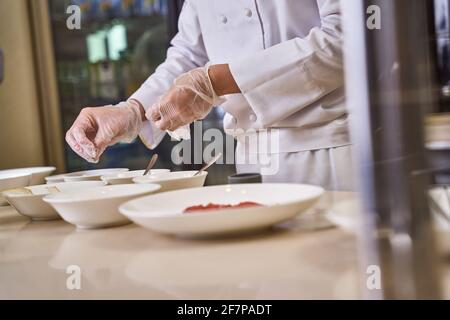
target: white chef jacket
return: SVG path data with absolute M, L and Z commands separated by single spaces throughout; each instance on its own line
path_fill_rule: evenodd
M 246 152 L 252 154 L 265 153 L 282 155 L 350 146 L 350 141 L 347 126 L 347 111 L 345 107 L 343 70 L 342 44 L 343 40 L 340 21 L 339 0 L 186 0 L 179 19 L 179 31 L 172 41 L 165 60 L 131 98 L 138 100 L 148 110 L 160 95 L 167 91 L 176 77 L 185 72 L 208 63 L 228 63 L 232 74 L 242 93 L 226 96 L 226 101 L 221 107 L 225 110 L 224 127 L 226 132 L 235 136 L 238 142 L 238 149 L 242 149 L 249 137 L 270 136 L 270 130 L 276 129 L 279 143 L 276 148 L 247 148 Z M 146 145 L 152 148 L 162 140 L 164 134 L 148 121 L 140 135 Z M 336 169 L 333 163 L 326 165 Z

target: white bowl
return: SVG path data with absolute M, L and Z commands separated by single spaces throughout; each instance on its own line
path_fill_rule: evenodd
M 172 172 L 164 173 L 156 175 L 145 176 L 141 176 L 133 178 L 133 182 L 139 184 L 154 183 L 158 184 L 162 187 L 158 192 L 164 192 L 182 189 L 202 187 L 204 184 L 208 173 L 204 171 L 200 174 L 196 176 L 193 175 L 198 171 L 178 171 L 176 172 Z
M 102 180 L 108 184 L 112 185 L 119 184 L 129 184 L 133 183 L 133 178 L 141 176 L 144 174 L 145 170 L 135 170 L 137 171 L 120 172 L 118 173 L 105 175 L 101 176 L 101 180 Z M 168 169 L 153 169 L 147 174 L 150 175 L 158 175 L 162 173 L 167 173 L 171 171 Z
M 8 172 L 8 170 L 0 171 L 0 206 L 7 205 L 8 203 L 4 198 L 1 193 L 6 190 L 18 188 L 28 186 L 31 178 L 31 174 L 27 173 Z
M 5 191 L 3 194 L 7 201 L 21 214 L 34 220 L 49 220 L 60 219 L 60 217 L 54 208 L 47 203 L 43 201 L 43 197 L 51 193 L 53 187 L 62 192 L 84 189 L 84 188 L 104 185 L 104 182 L 98 181 L 87 181 L 85 182 L 77 182 L 61 183 L 37 185 L 13 190 Z
M 64 178 L 66 174 L 57 174 L 59 175 L 54 175 L 46 177 L 45 176 L 46 183 L 50 184 L 53 183 L 61 183 L 65 182 L 64 179 Z
M 27 174 L 31 175 L 30 180 L 28 185 L 37 185 L 45 183 L 45 177 L 49 176 L 50 174 L 56 170 L 56 168 L 51 166 L 47 167 L 31 167 L 14 169 L 10 169 L 1 171 L 2 173 L 17 174 Z
M 127 202 L 120 207 L 120 212 L 139 225 L 157 232 L 194 237 L 199 237 L 255 230 L 266 228 L 292 218 L 303 212 L 317 201 L 323 193 L 323 189 L 315 186 L 292 184 L 236 184 L 198 188 L 161 193 Z M 237 204 L 246 201 L 252 201 L 264 205 L 256 207 L 225 209 L 186 214 L 182 213 L 185 208 L 195 205 L 205 205 L 209 203 L 224 204 Z
M 83 181 L 101 180 L 101 176 L 109 174 L 112 174 L 122 172 L 126 172 L 130 170 L 126 168 L 113 168 L 111 169 L 101 169 L 82 171 L 69 173 L 64 175 L 64 181 L 66 182 Z
M 74 191 L 57 193 L 48 195 L 43 198 L 44 201 L 51 204 L 61 216 L 66 221 L 82 229 L 91 229 L 109 227 L 122 225 L 130 222 L 127 218 L 119 213 L 118 209 L 120 205 L 127 201 L 141 196 L 150 194 L 160 189 L 160 185 L 150 184 L 144 184 L 142 185 L 132 184 L 122 185 L 95 187 Z

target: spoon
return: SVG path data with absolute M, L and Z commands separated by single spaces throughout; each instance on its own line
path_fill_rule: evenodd
M 196 176 L 200 174 L 207 169 L 217 161 L 222 155 L 222 153 L 220 153 L 214 157 L 210 162 L 206 164 L 198 171 L 193 175 Z
M 147 167 L 144 172 L 143 176 L 146 176 L 155 164 L 158 159 L 158 155 L 156 154 L 154 154 L 151 158 L 147 166 Z

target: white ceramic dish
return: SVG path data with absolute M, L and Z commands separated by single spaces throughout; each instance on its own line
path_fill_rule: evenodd
M 32 185 L 36 185 L 44 183 L 44 178 L 52 173 L 56 168 L 54 167 L 29 167 L 27 168 L 23 168 L 3 170 L 0 171 L 0 192 L 10 189 L 18 188 L 27 186 Z M 0 206 L 7 205 L 7 201 L 0 194 Z
M 82 229 L 92 229 L 116 226 L 122 225 L 130 222 L 126 217 L 120 214 L 118 210 L 119 206 L 125 202 L 135 198 L 153 193 L 160 189 L 160 185 L 150 184 L 144 184 L 140 185 L 134 184 L 122 185 L 94 187 L 76 191 L 56 193 L 48 195 L 43 198 L 44 201 L 51 204 L 64 220 Z
M 164 173 L 156 175 L 145 176 L 141 176 L 133 178 L 133 182 L 138 184 L 147 183 L 154 183 L 158 184 L 162 187 L 158 192 L 164 192 L 182 189 L 202 187 L 204 184 L 208 173 L 205 171 L 197 176 L 193 175 L 198 171 L 178 171 L 172 172 Z
M 8 172 L 0 171 L 0 206 L 3 206 L 8 204 L 8 203 L 4 198 L 1 193 L 3 191 L 16 188 L 24 187 L 29 185 L 31 174 L 23 173 L 21 174 L 12 172 Z
M 84 171 L 75 172 L 69 173 L 64 175 L 64 182 L 86 181 L 98 180 L 99 181 L 101 180 L 101 176 L 109 174 L 112 174 L 129 171 L 129 169 L 125 168 L 113 168 L 109 169 L 100 169 Z
M 133 178 L 143 176 L 145 170 L 138 170 L 134 171 L 122 172 L 111 174 L 101 176 L 101 180 L 111 185 L 120 184 L 129 184 L 133 183 Z M 170 170 L 168 169 L 153 169 L 147 174 L 150 175 L 157 175 L 170 172 Z
M 37 185 L 45 183 L 45 178 L 55 171 L 57 169 L 54 167 L 50 166 L 48 167 L 34 167 L 22 168 L 5 170 L 1 171 L 1 173 L 12 174 L 27 174 L 31 175 L 29 183 L 29 185 Z
M 290 219 L 296 216 L 315 203 L 323 193 L 323 188 L 308 185 L 288 184 L 236 184 L 198 188 L 162 193 L 134 200 L 124 204 L 119 208 L 120 212 L 139 225 L 157 232 L 193 237 L 200 237 L 263 229 Z M 209 203 L 226 204 L 236 204 L 245 201 L 251 201 L 259 203 L 264 206 L 236 209 L 225 209 L 186 214 L 182 213 L 185 208 L 195 205 L 204 205 Z
M 19 213 L 34 220 L 49 220 L 60 219 L 60 217 L 54 208 L 47 203 L 43 201 L 43 197 L 51 193 L 53 188 L 57 188 L 58 191 L 64 192 L 83 189 L 86 188 L 104 185 L 104 182 L 98 181 L 87 181 L 85 182 L 71 182 L 67 183 L 45 184 L 17 189 L 4 192 L 3 194 L 6 199 Z
M 64 178 L 66 174 L 57 174 L 59 175 L 54 175 L 46 177 L 45 176 L 46 183 L 50 184 L 53 183 L 60 183 L 64 182 Z

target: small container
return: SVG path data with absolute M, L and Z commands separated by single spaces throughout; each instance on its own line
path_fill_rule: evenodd
M 261 174 L 257 173 L 241 173 L 243 174 L 238 174 L 230 175 L 228 178 L 228 183 L 231 184 L 247 184 L 258 183 L 262 183 L 262 178 Z

